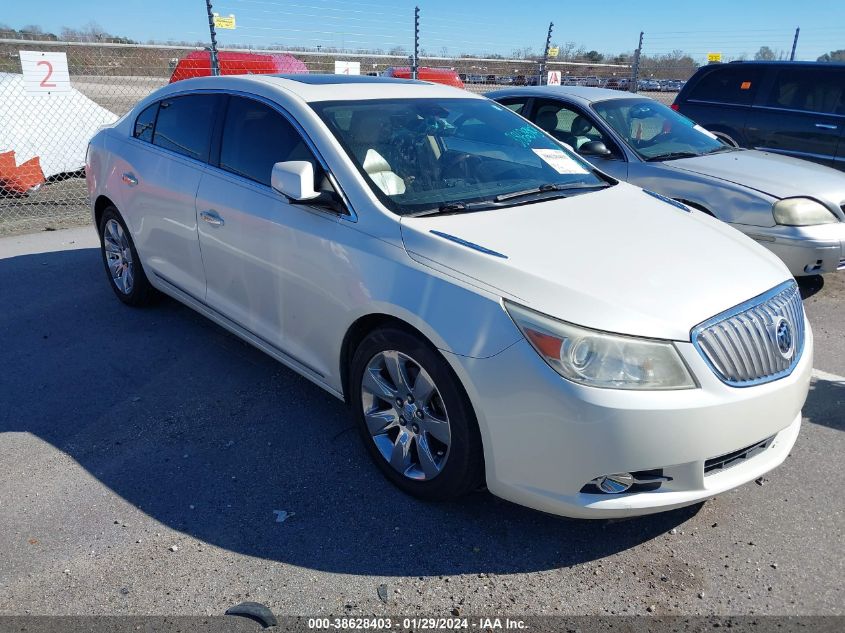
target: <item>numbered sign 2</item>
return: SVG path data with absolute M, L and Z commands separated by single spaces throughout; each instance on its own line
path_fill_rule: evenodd
M 66 53 L 60 52 L 19 51 L 24 81 L 25 92 L 30 95 L 49 95 L 70 92 L 71 88 Z

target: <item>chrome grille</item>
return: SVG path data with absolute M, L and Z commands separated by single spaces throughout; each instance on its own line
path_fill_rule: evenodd
M 692 332 L 693 343 L 720 379 L 727 384 L 739 387 L 750 386 L 775 380 L 791 373 L 801 356 L 804 343 L 804 314 L 799 291 L 796 282 L 789 281 L 764 294 L 714 317 L 695 327 Z M 787 333 L 791 334 L 792 343 L 788 350 L 782 351 Z

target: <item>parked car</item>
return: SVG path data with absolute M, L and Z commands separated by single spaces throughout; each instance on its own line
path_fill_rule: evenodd
M 468 83 L 477 84 L 484 83 L 485 80 L 483 75 L 475 74 L 473 74 L 468 76 Z
M 629 95 L 609 90 L 550 86 L 541 88 L 491 92 L 485 95 L 509 107 L 520 106 L 518 112 L 583 155 L 598 168 L 622 180 L 641 186 L 710 214 L 735 227 L 779 256 L 795 276 L 825 273 L 845 269 L 845 175 L 833 169 L 775 154 L 729 147 L 705 129 L 650 97 Z
M 602 85 L 602 81 L 599 77 L 595 76 L 586 76 L 588 77 L 583 77 L 581 83 L 578 84 L 589 87 L 598 87 Z
M 678 92 L 681 88 L 681 83 L 675 80 L 664 80 L 659 83 L 659 92 Z
M 386 477 L 407 493 L 430 499 L 450 498 L 485 484 L 496 495 L 545 511 L 583 517 L 631 516 L 692 504 L 756 478 L 785 460 L 798 434 L 812 369 L 812 339 L 796 284 L 779 260 L 723 223 L 605 175 L 518 115 L 488 99 L 449 87 L 389 78 L 315 74 L 266 77 L 216 77 L 191 80 L 159 89 L 90 141 L 86 175 L 108 283 L 123 304 L 144 305 L 159 291 L 174 297 L 348 403 L 366 447 Z M 340 424 L 333 420 L 278 420 L 281 435 L 286 424 L 312 424 L 317 433 Z M 217 387 L 210 398 L 233 397 Z
M 604 83 L 604 87 L 608 89 L 621 90 L 628 91 L 630 82 L 628 78 L 621 78 L 611 77 Z
M 448 68 L 444 68 L 420 66 L 417 70 L 417 80 L 441 84 L 460 88 L 464 88 L 464 84 L 457 72 Z M 389 67 L 384 71 L 383 76 L 404 79 L 411 79 L 412 75 L 412 71 L 410 67 Z
M 806 159 L 845 171 L 845 64 L 806 62 L 732 62 L 727 64 L 713 64 L 700 68 L 678 95 L 672 107 L 697 122 L 734 146 L 759 149 Z
M 640 80 L 638 85 L 640 91 L 660 91 L 660 84 L 657 80 L 651 79 L 643 79 L 645 80 Z

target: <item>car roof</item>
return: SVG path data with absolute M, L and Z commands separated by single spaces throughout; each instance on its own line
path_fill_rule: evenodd
M 736 65 L 754 65 L 773 66 L 777 65 L 796 66 L 804 66 L 824 68 L 845 68 L 845 62 L 830 62 L 808 61 L 772 60 L 736 60 L 726 63 L 708 64 L 701 69 L 721 67 L 728 67 Z
M 636 97 L 647 98 L 637 94 L 624 91 L 593 87 L 569 86 L 536 86 L 534 87 L 523 87 L 492 91 L 485 94 L 488 98 L 496 99 L 517 96 L 544 97 L 552 98 L 559 97 L 566 97 L 571 100 L 586 104 L 602 101 L 632 98 Z
M 158 92 L 159 98 L 167 94 L 189 90 L 229 90 L 244 91 L 252 83 L 267 88 L 275 89 L 285 94 L 295 96 L 306 102 L 370 100 L 377 99 L 428 98 L 437 99 L 478 98 L 482 97 L 457 88 L 430 82 L 388 77 L 356 76 L 311 73 L 288 75 L 232 75 L 194 78 L 175 82 Z

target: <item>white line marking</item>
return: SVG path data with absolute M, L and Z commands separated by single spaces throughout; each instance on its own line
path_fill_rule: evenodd
M 845 383 L 845 377 L 834 374 L 817 369 L 813 369 L 812 374 L 813 378 L 814 378 L 831 382 L 840 382 Z

